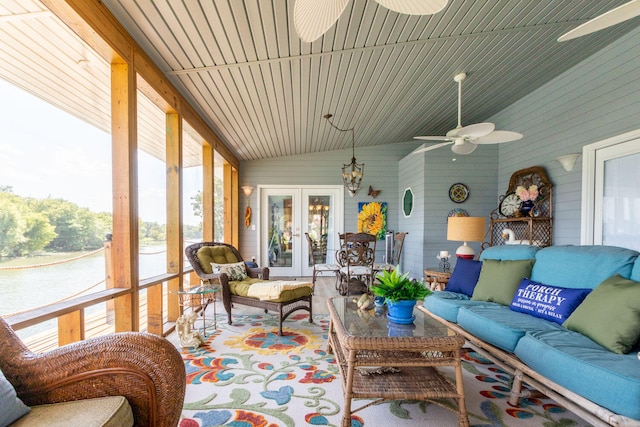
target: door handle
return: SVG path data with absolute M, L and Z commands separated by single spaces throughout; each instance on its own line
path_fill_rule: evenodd
M 300 234 L 298 233 L 294 234 L 291 235 L 294 237 L 300 237 Z

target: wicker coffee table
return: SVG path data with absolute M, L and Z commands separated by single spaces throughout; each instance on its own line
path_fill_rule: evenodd
M 413 311 L 416 319 L 412 325 L 397 325 L 389 322 L 383 312 L 377 317 L 371 312 L 359 312 L 351 297 L 329 299 L 330 322 L 327 351 L 335 353 L 342 379 L 345 402 L 343 412 L 342 427 L 351 426 L 351 414 L 370 406 L 385 401 L 405 399 L 410 400 L 428 400 L 447 409 L 452 409 L 434 399 L 452 398 L 457 404 L 457 412 L 460 426 L 469 426 L 465 403 L 460 354 L 464 339 L 417 309 Z M 436 370 L 437 366 L 454 366 L 456 380 L 454 385 Z M 376 399 L 356 409 L 352 409 L 352 398 Z

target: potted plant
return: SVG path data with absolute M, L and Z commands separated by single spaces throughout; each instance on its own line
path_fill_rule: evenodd
M 388 317 L 391 322 L 402 324 L 409 324 L 413 322 L 415 317 L 412 313 L 417 300 L 421 300 L 432 293 L 430 289 L 426 287 L 424 282 L 409 278 L 409 273 L 400 274 L 398 266 L 392 271 L 384 270 L 376 276 L 378 283 L 371 286 L 370 288 L 374 295 L 385 298 L 388 308 Z

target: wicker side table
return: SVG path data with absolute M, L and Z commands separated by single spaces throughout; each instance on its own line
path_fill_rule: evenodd
M 439 291 L 444 290 L 451 276 L 451 271 L 445 271 L 437 267 L 429 267 L 424 270 L 424 276 L 425 280 L 429 285 L 431 290 L 435 291 Z

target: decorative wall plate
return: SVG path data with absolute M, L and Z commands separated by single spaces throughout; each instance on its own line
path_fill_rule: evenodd
M 453 202 L 458 203 L 462 203 L 468 198 L 469 194 L 469 190 L 467 186 L 461 183 L 455 183 L 450 187 L 449 192 L 449 197 Z

